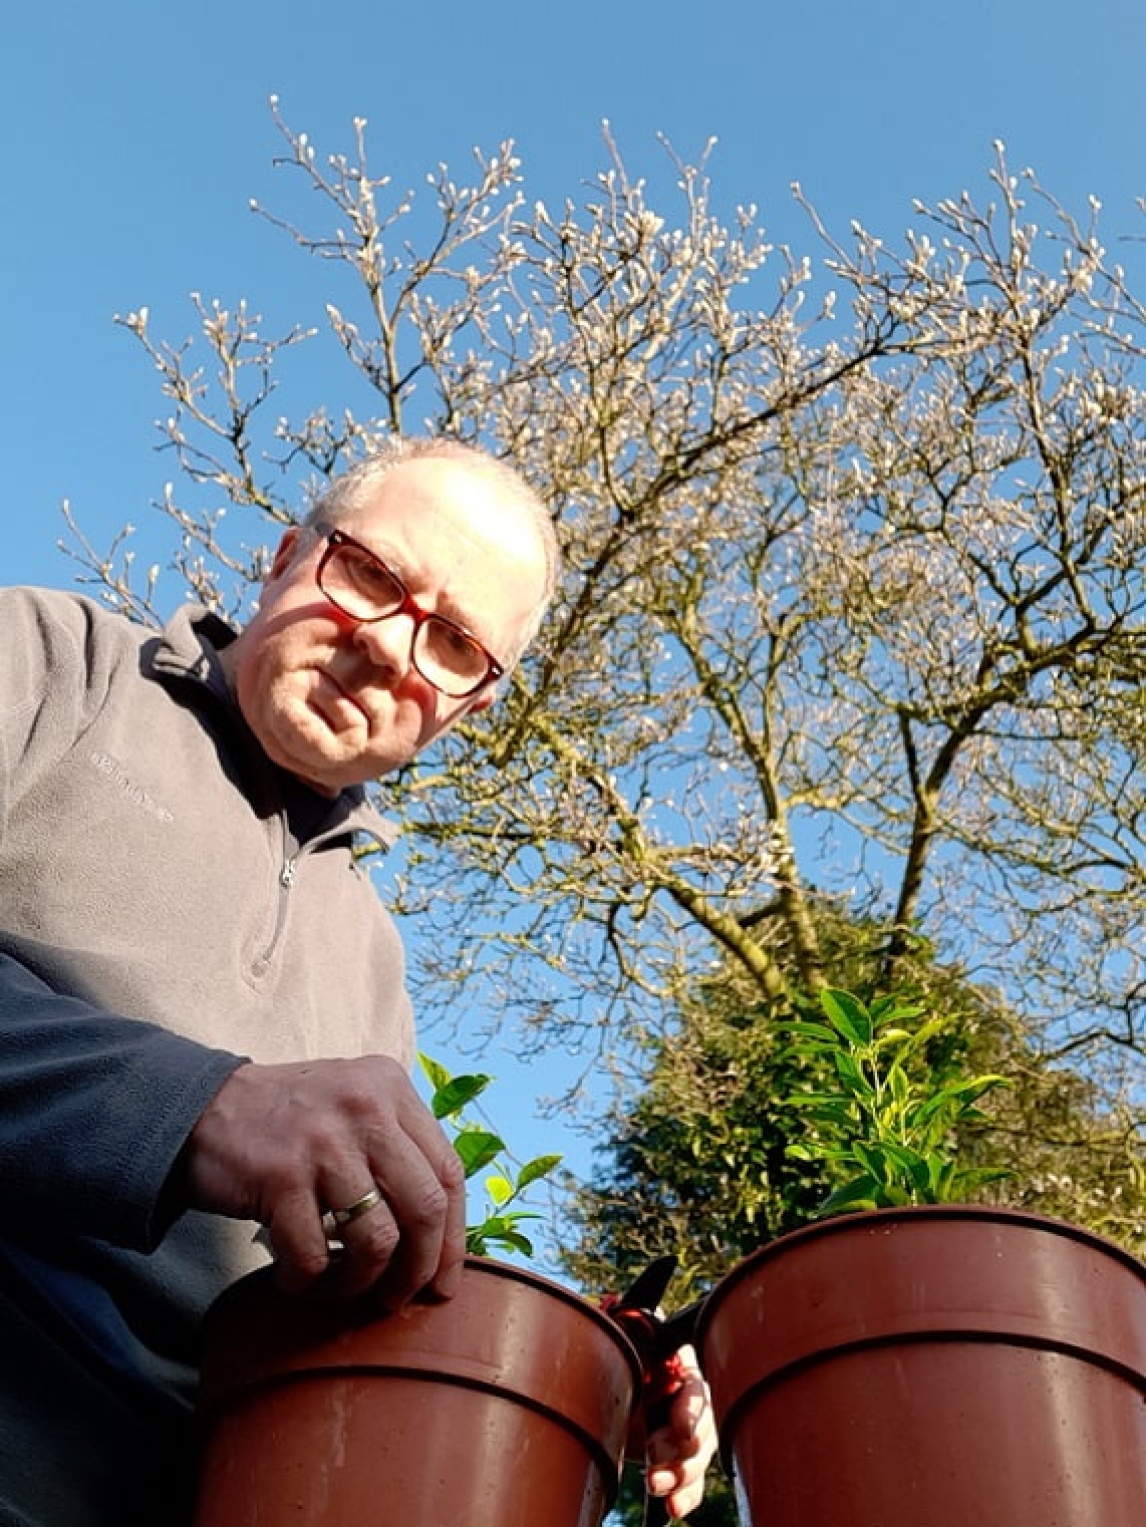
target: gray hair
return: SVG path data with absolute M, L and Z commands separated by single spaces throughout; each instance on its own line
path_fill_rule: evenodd
M 386 475 L 402 464 L 419 459 L 440 459 L 459 463 L 502 493 L 506 507 L 520 508 L 534 525 L 543 549 L 545 564 L 544 593 L 531 617 L 514 656 L 514 662 L 536 634 L 560 579 L 561 561 L 554 523 L 543 501 L 514 466 L 480 448 L 449 437 L 394 437 L 341 475 L 329 481 L 311 501 L 300 526 L 303 530 L 314 531 L 319 524 L 337 525 L 357 509 Z

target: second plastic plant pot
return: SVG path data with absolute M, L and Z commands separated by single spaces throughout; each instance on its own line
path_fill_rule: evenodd
M 712 1291 L 699 1318 L 698 1345 L 713 1395 L 724 1458 L 734 1476 L 743 1523 L 760 1527 L 947 1527 L 1139 1527 L 1146 1522 L 1146 1267 L 1112 1243 L 1060 1221 L 994 1208 L 928 1206 L 853 1214 L 820 1223 L 779 1239 L 743 1261 Z

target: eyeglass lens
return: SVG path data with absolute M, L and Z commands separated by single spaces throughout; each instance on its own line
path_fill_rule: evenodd
M 365 549 L 340 541 L 331 545 L 322 567 L 321 588 L 345 613 L 358 620 L 374 621 L 396 613 L 410 598 L 404 585 L 379 559 Z M 430 613 L 417 622 L 413 644 L 413 660 L 425 679 L 447 692 L 467 689 L 483 681 L 489 670 L 489 658 L 481 645 L 453 622 Z

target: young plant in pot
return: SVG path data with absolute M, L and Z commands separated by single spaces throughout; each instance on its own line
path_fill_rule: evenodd
M 535 1248 L 521 1227 L 524 1222 L 538 1217 L 536 1212 L 520 1208 L 521 1199 L 530 1186 L 550 1176 L 562 1159 L 559 1154 L 547 1154 L 531 1159 L 515 1171 L 504 1141 L 496 1131 L 466 1117 L 466 1110 L 486 1091 L 493 1078 L 483 1073 L 452 1075 L 444 1065 L 424 1053 L 418 1059 L 433 1090 L 429 1102 L 434 1117 L 453 1130 L 454 1148 L 462 1162 L 467 1182 L 472 1182 L 484 1171 L 485 1201 L 480 1205 L 481 1217 L 466 1227 L 466 1245 L 469 1255 L 487 1257 L 495 1249 L 532 1258 Z
M 970 1124 L 984 1119 L 978 1101 L 995 1088 L 1008 1085 L 1005 1077 L 995 1072 L 967 1077 L 934 1072 L 919 1063 L 929 1046 L 947 1027 L 943 1017 L 923 1018 L 923 1008 L 892 993 L 868 1005 L 851 992 L 828 988 L 820 996 L 824 1022 L 792 1022 L 786 1026 L 794 1058 L 825 1064 L 835 1083 L 825 1088 L 792 1094 L 784 1101 L 805 1119 L 808 1136 L 788 1145 L 790 1157 L 827 1167 L 830 1177 L 842 1179 L 821 1205 L 817 1218 L 856 1210 L 970 1202 L 987 1185 L 1009 1175 L 1004 1168 L 966 1164 L 959 1159 L 959 1135 Z
M 467 1258 L 459 1292 L 445 1303 L 417 1302 L 382 1316 L 370 1300 L 292 1299 L 280 1295 L 264 1272 L 243 1279 L 224 1294 L 210 1315 L 201 1397 L 205 1441 L 196 1527 L 340 1527 L 348 1522 L 401 1521 L 411 1527 L 535 1527 L 597 1527 L 616 1494 L 622 1451 L 642 1385 L 639 1356 L 614 1321 L 580 1296 L 520 1266 L 488 1256 L 490 1250 L 530 1255 L 521 1194 L 550 1173 L 560 1158 L 543 1155 L 514 1171 L 500 1135 L 463 1115 L 490 1082 L 486 1076 L 452 1076 L 435 1061 L 424 1059 L 433 1112 L 452 1130 L 468 1179 L 485 1172 L 486 1203 L 467 1233 Z
M 979 1116 L 979 1103 L 1003 1078 L 929 1073 L 920 1058 L 943 1024 L 894 994 L 867 1004 L 851 993 L 829 989 L 821 995 L 822 1018 L 791 1025 L 792 1047 L 833 1080 L 788 1100 L 806 1132 L 789 1147 L 798 1158 L 822 1164 L 835 1183 L 817 1222 L 777 1240 L 748 1257 L 715 1287 L 699 1316 L 698 1343 L 744 1522 L 782 1527 L 963 1527 L 972 1519 L 978 1527 L 1087 1527 L 1146 1522 L 1146 1268 L 1123 1249 L 1071 1224 L 992 1205 L 964 1203 L 1005 1174 L 959 1160 L 959 1130 Z

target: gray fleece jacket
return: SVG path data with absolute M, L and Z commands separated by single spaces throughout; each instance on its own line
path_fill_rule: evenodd
M 203 611 L 185 611 L 160 635 L 71 595 L 15 588 L 0 591 L 0 1237 L 0 1355 L 16 1324 L 29 1351 L 20 1369 L 50 1368 L 63 1350 L 72 1369 L 150 1423 L 184 1414 L 192 1397 L 200 1317 L 222 1287 L 266 1258 L 253 1239 L 257 1227 L 181 1210 L 177 1165 L 181 1148 L 204 1106 L 243 1057 L 266 1062 L 383 1051 L 410 1063 L 414 1040 L 398 934 L 350 850 L 355 832 L 386 846 L 388 830 L 356 791 L 327 803 L 269 764 L 231 702 L 216 654 L 234 633 Z M 82 1480 L 75 1437 L 49 1439 L 42 1417 L 64 1415 L 63 1401 L 0 1365 L 0 1523 L 173 1522 L 173 1512 L 119 1499 L 106 1443 L 90 1477 Z M 30 1446 L 55 1468 L 76 1470 L 76 1488 L 56 1507 L 20 1471 Z

